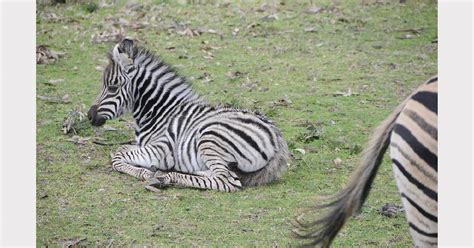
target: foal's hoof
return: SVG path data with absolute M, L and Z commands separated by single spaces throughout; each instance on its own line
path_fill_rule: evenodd
M 155 178 L 150 178 L 147 182 L 148 184 L 144 187 L 147 189 L 154 192 L 158 192 L 162 191 L 159 189 L 163 189 L 169 186 L 169 183 L 167 183 L 168 179 L 165 177 L 153 177 Z
M 161 189 L 155 187 L 150 185 L 146 185 L 145 188 L 151 191 L 156 193 L 160 193 L 161 191 Z

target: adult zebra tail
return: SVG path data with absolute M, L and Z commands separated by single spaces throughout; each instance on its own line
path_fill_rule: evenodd
M 359 212 L 369 193 L 373 181 L 379 167 L 383 159 L 384 154 L 389 146 L 391 133 L 394 127 L 395 121 L 400 114 L 407 102 L 411 96 L 402 102 L 389 117 L 382 122 L 375 130 L 363 152 L 361 162 L 357 169 L 352 175 L 351 179 L 344 189 L 334 196 L 329 198 L 328 203 L 317 205 L 315 210 L 326 210 L 326 214 L 318 219 L 308 223 L 304 223 L 297 219 L 297 230 L 295 230 L 296 235 L 304 239 L 309 239 L 313 241 L 308 245 L 325 247 L 329 247 L 332 242 L 349 217 L 355 215 Z
M 240 178 L 243 186 L 256 186 L 266 184 L 271 182 L 281 177 L 282 174 L 287 170 L 288 166 L 288 160 L 290 155 L 286 141 L 282 137 L 280 132 L 275 128 L 275 132 L 277 135 L 277 140 L 278 150 L 274 156 L 269 161 L 266 166 L 257 171 L 249 173 L 241 172 L 237 174 L 241 177 Z

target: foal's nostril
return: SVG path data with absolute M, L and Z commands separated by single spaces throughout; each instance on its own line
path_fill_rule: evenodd
M 91 122 L 91 124 L 95 126 L 99 126 L 103 125 L 106 121 L 105 117 L 98 115 L 97 116 L 97 112 L 98 106 L 97 105 L 93 105 L 88 112 L 88 118 Z
M 96 114 L 97 110 L 97 105 L 92 105 L 89 111 L 88 112 L 88 119 L 91 120 L 93 119 Z
M 106 120 L 104 117 L 100 116 L 96 116 L 91 120 L 91 124 L 94 126 L 103 126 L 101 125 L 105 124 Z

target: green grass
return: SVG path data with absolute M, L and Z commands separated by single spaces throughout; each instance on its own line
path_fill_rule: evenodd
M 91 36 L 110 27 L 106 18 L 121 17 L 131 22 L 139 20 L 139 13 L 132 11 L 123 4 L 91 10 L 87 5 L 73 4 L 38 7 L 37 26 L 37 44 L 48 44 L 51 49 L 68 53 L 55 64 L 37 66 L 37 95 L 60 97 L 69 93 L 71 104 L 53 104 L 37 99 L 37 246 L 61 246 L 70 240 L 83 239 L 78 245 L 91 246 L 144 246 L 284 246 L 303 244 L 291 235 L 292 221 L 305 209 L 318 203 L 318 196 L 334 194 L 342 187 L 357 164 L 360 151 L 374 127 L 388 115 L 398 103 L 430 75 L 437 74 L 437 45 L 431 42 L 437 35 L 437 8 L 433 1 L 408 1 L 407 5 L 394 1 L 349 1 L 314 1 L 319 6 L 334 10 L 315 14 L 305 13 L 309 2 L 275 1 L 277 20 L 261 19 L 271 14 L 271 10 L 259 11 L 260 3 L 236 3 L 178 4 L 171 1 L 146 1 L 141 8 L 150 25 L 142 29 L 127 28 L 127 35 L 138 38 L 143 45 L 159 54 L 192 82 L 198 92 L 213 103 L 224 103 L 260 110 L 277 123 L 297 159 L 291 160 L 291 168 L 278 182 L 265 186 L 245 189 L 236 193 L 228 193 L 173 188 L 157 193 L 146 191 L 143 183 L 133 178 L 111 171 L 109 154 L 119 146 L 101 146 L 88 142 L 80 146 L 68 141 L 73 134 L 64 135 L 61 130 L 64 118 L 76 105 L 85 104 L 87 109 L 93 102 L 101 85 L 102 72 L 95 67 L 104 66 L 106 53 L 115 43 L 92 43 Z M 401 204 L 389 160 L 386 159 L 380 169 L 371 193 L 360 215 L 349 222 L 335 241 L 334 247 L 364 246 L 383 247 L 389 246 L 404 247 L 412 245 L 403 213 L 392 219 L 377 212 L 386 203 Z M 77 130 L 80 137 L 103 137 L 108 142 L 126 141 L 133 137 L 133 132 L 121 121 L 116 120 L 106 123 L 119 131 L 107 131 L 84 124 Z M 181 36 L 168 27 L 174 23 L 180 23 L 194 29 L 205 27 L 216 30 L 222 34 L 205 33 L 197 37 Z M 308 121 L 317 127 L 317 138 L 306 140 Z M 334 97 L 333 93 L 349 89 L 357 95 Z M 422 29 L 410 39 L 399 39 L 409 32 L 401 30 Z M 60 20 L 48 20 L 44 14 L 54 12 Z M 52 86 L 48 81 L 56 79 L 65 80 Z M 203 49 L 209 49 L 214 58 L 208 58 Z M 336 166 L 332 161 L 339 157 L 343 162 Z M 304 156 L 293 149 L 305 148 Z M 315 32 L 305 32 L 305 28 L 313 28 Z M 204 73 L 209 74 L 212 81 L 205 79 Z M 237 27 L 239 31 L 235 37 L 232 33 Z

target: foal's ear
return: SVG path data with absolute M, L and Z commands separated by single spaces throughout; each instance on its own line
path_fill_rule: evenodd
M 122 46 L 123 41 L 120 43 L 115 45 L 113 49 L 112 55 L 112 59 L 121 66 L 121 67 L 124 71 L 128 71 L 134 67 L 133 62 L 130 55 L 126 52 Z M 125 44 L 129 45 L 129 44 L 128 40 Z M 133 45 L 133 40 L 132 42 L 132 47 Z
M 119 49 L 126 53 L 131 57 L 132 55 L 134 43 L 134 40 L 132 38 L 126 37 L 119 43 Z

